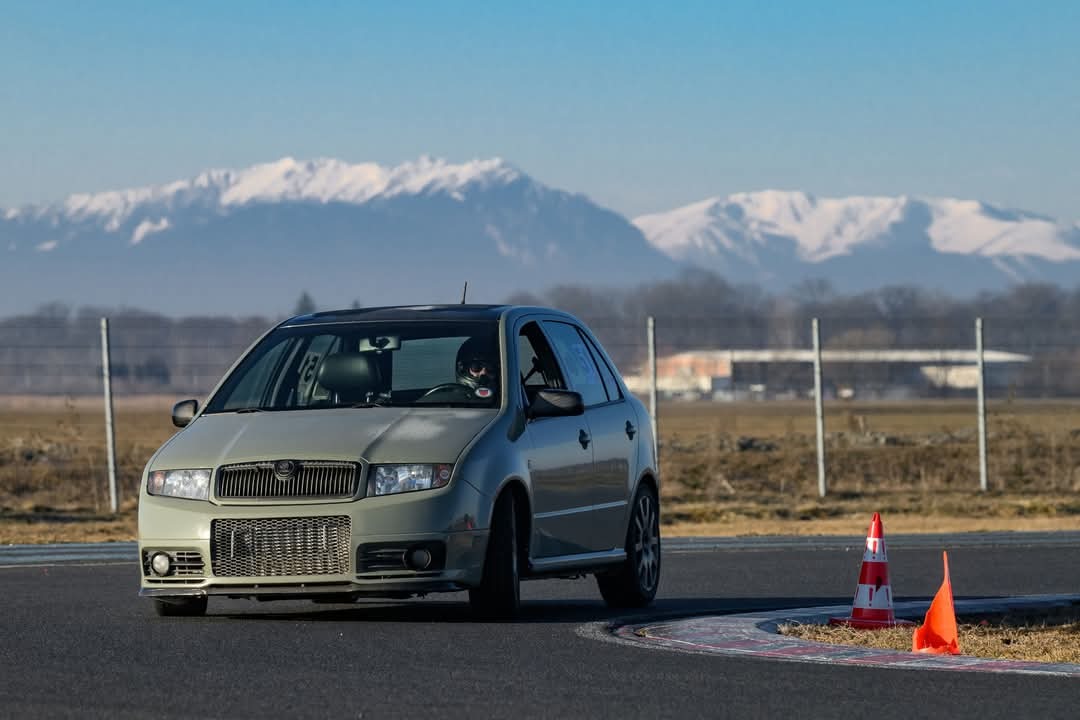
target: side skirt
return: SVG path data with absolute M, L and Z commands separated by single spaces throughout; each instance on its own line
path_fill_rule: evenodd
M 534 559 L 530 560 L 528 578 L 557 577 L 576 577 L 592 571 L 603 570 L 612 565 L 616 565 L 626 560 L 626 552 L 622 548 L 605 551 L 577 554 Z

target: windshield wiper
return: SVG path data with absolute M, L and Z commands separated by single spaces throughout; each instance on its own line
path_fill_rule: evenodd
M 250 406 L 246 407 L 237 409 L 230 411 L 238 414 L 243 413 L 252 413 L 261 412 L 266 410 L 270 410 L 274 409 L 270 407 Z
M 371 401 L 365 401 L 352 404 L 348 407 L 353 408 L 385 408 L 392 406 L 389 404 Z

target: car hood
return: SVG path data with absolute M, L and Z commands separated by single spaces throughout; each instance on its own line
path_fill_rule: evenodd
M 153 469 L 204 467 L 210 468 L 225 464 L 274 459 L 364 460 L 370 463 L 454 463 L 465 446 L 498 415 L 496 410 L 429 408 L 344 408 L 334 409 L 207 414 L 199 417 L 163 447 L 153 461 Z

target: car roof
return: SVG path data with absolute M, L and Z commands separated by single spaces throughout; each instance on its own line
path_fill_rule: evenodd
M 495 321 L 508 310 L 515 306 L 505 305 L 456 304 L 439 305 L 389 306 L 326 311 L 293 317 L 282 324 L 287 327 L 342 322 L 387 321 L 422 321 L 427 320 L 450 321 Z

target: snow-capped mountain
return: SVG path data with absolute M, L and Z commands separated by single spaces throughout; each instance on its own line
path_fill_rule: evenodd
M 252 204 L 292 202 L 363 204 L 379 198 L 442 193 L 462 202 L 466 190 L 510 183 L 523 177 L 521 173 L 499 158 L 455 165 L 427 157 L 387 169 L 375 163 L 351 164 L 328 158 L 300 161 L 287 157 L 276 161 L 238 170 L 208 170 L 191 179 L 151 187 L 71 196 L 58 205 L 8 210 L 4 216 L 10 220 L 26 217 L 61 222 L 95 222 L 110 231 L 115 231 L 136 214 L 167 213 L 194 207 L 209 208 L 220 211 Z M 167 228 L 170 224 L 163 216 L 151 232 Z M 131 238 L 135 245 L 145 236 L 145 231 Z
M 1017 281 L 1045 281 L 1074 285 L 1080 278 L 1080 225 L 1067 226 L 1031 213 L 1000 209 L 975 201 L 889 197 L 820 198 L 801 192 L 762 191 L 706 200 L 668 212 L 639 217 L 633 221 L 653 245 L 673 259 L 715 271 L 724 276 L 760 283 L 774 289 L 784 289 L 807 277 L 830 279 L 837 289 L 848 291 L 874 288 L 887 284 L 915 284 L 940 288 L 956 294 L 1000 287 Z
M 73 195 L 58 204 L 0 210 L 0 280 L 8 291 L 0 295 L 0 314 L 30 310 L 39 303 L 60 300 L 76 305 L 125 305 L 173 313 L 286 313 L 304 290 L 321 305 L 451 302 L 460 299 L 463 282 L 468 281 L 471 301 L 500 301 L 516 290 L 541 290 L 558 283 L 588 283 L 614 286 L 643 281 L 674 272 L 678 265 L 648 244 L 642 234 L 622 216 L 598 206 L 583 196 L 547 187 L 499 158 L 455 164 L 426 157 L 394 167 L 327 159 L 300 161 L 288 158 L 239 170 L 211 170 L 189 179 L 146 188 Z
M 499 302 L 518 290 L 542 291 L 558 284 L 622 287 L 669 278 L 686 265 L 712 270 L 734 282 L 753 282 L 781 292 L 806 279 L 827 278 L 839 292 L 851 292 L 894 284 L 914 284 L 965 295 L 1022 281 L 1046 281 L 1074 287 L 1080 279 L 1080 225 L 1065 225 L 1037 215 L 964 200 L 878 197 L 818 198 L 802 192 L 765 191 L 712 199 L 630 221 L 582 196 L 548 187 L 499 158 L 456 164 L 426 157 L 394 167 L 327 159 L 300 161 L 288 158 L 239 170 L 211 170 L 185 180 L 150 187 L 71 196 L 56 204 L 0 210 L 0 316 L 29 310 L 53 300 L 76 305 L 130 306 L 174 314 L 284 314 L 305 290 L 323 307 L 457 301 L 467 280 L 470 300 Z

